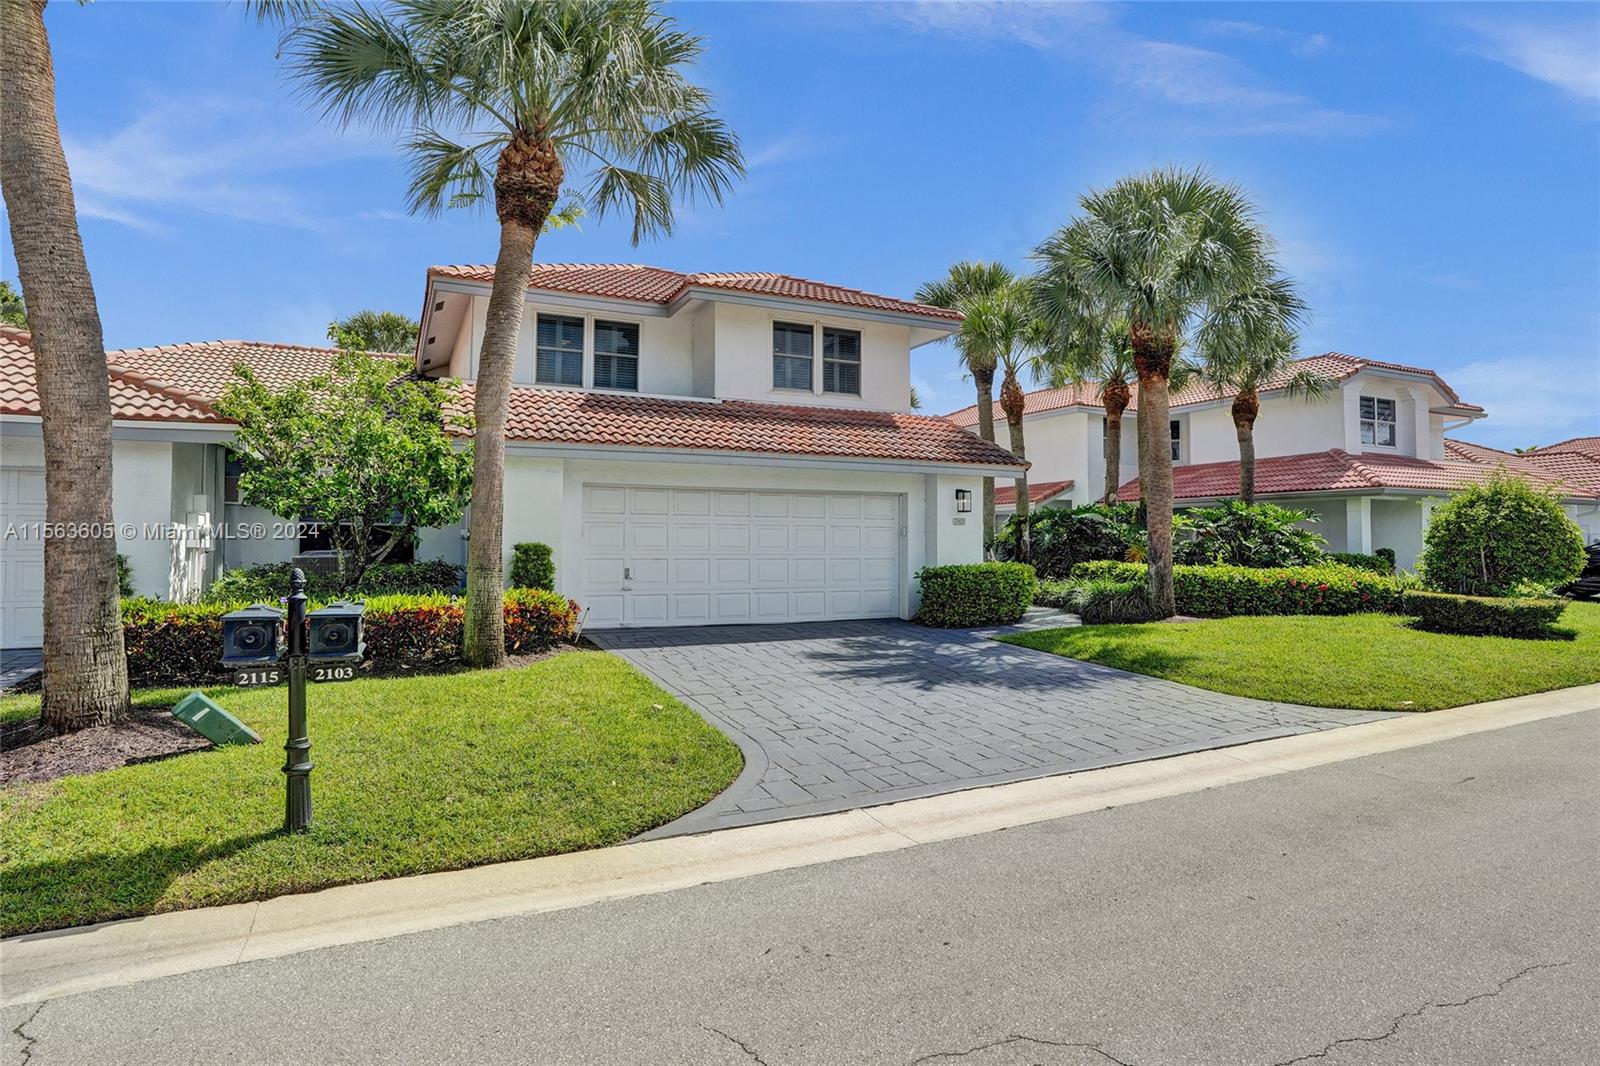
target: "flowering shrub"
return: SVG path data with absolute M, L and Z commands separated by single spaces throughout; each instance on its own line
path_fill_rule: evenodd
M 1368 611 L 1399 613 L 1406 580 L 1344 565 L 1323 564 L 1309 567 L 1259 568 L 1235 566 L 1174 566 L 1174 586 L 1178 613 L 1214 617 L 1237 615 L 1346 614 Z M 1142 563 L 1087 562 L 1073 568 L 1073 581 L 1108 579 L 1119 581 L 1146 581 L 1148 568 Z
M 147 600 L 127 600 L 122 606 L 130 682 L 139 686 L 169 683 L 196 683 L 224 678 L 228 673 L 220 665 L 222 615 L 245 604 L 237 603 L 183 605 Z M 404 670 L 445 665 L 461 658 L 465 601 L 441 594 L 376 596 L 365 601 L 364 634 L 369 661 L 380 671 Z M 508 654 L 526 654 L 545 650 L 556 644 L 573 640 L 580 610 L 575 602 L 546 590 L 512 589 L 505 596 L 505 643 Z

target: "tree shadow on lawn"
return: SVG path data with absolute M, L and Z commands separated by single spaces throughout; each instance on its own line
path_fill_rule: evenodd
M 18 863 L 7 868 L 3 894 L 5 916 L 0 935 L 8 936 L 54 929 L 57 935 L 68 935 L 86 924 L 149 914 L 175 880 L 209 862 L 230 857 L 282 834 L 282 829 L 247 834 L 211 844 L 155 845 L 130 854 L 96 854 L 32 864 Z
M 1426 625 L 1418 618 L 1402 624 L 1415 631 L 1435 635 L 1475 639 L 1489 637 L 1512 640 L 1541 641 L 1575 641 L 1580 637 L 1577 629 L 1561 626 L 1548 626 L 1534 631 L 1518 633 L 1464 633 Z

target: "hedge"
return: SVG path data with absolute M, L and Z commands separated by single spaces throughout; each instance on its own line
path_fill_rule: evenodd
M 1326 553 L 1326 561 L 1383 574 L 1392 574 L 1395 569 L 1395 562 L 1392 550 L 1388 550 L 1387 556 L 1381 553 L 1387 549 L 1382 549 L 1372 554 L 1345 552 L 1334 552 Z
M 359 583 L 346 595 L 355 596 L 447 593 L 463 588 L 463 569 L 443 559 L 413 563 L 379 564 L 369 567 Z M 262 564 L 225 571 L 207 590 L 203 599 L 208 603 L 229 604 L 241 602 L 259 602 L 274 604 L 287 595 L 292 563 L 283 562 Z M 308 595 L 317 600 L 338 598 L 337 574 L 305 569 Z
M 1583 532 L 1564 511 L 1554 492 L 1496 470 L 1487 483 L 1466 487 L 1435 510 L 1424 535 L 1421 571 L 1429 589 L 1475 595 L 1501 596 L 1515 593 L 1519 586 L 1530 585 L 1548 589 L 1575 578 L 1585 565 Z
M 1036 584 L 1035 570 L 1027 564 L 1010 561 L 928 567 L 919 570 L 916 576 L 921 583 L 922 601 L 916 621 L 924 625 L 948 628 L 1008 624 L 1018 621 L 1033 602 Z
M 535 541 L 513 544 L 513 558 L 510 571 L 510 583 L 514 588 L 554 589 L 555 569 L 550 546 Z
M 1313 566 L 1285 568 L 1254 568 L 1235 566 L 1174 566 L 1174 586 L 1178 613 L 1212 618 L 1237 615 L 1346 614 L 1368 611 L 1399 613 L 1406 580 L 1338 564 L 1322 564 Z M 1073 567 L 1072 578 L 1077 581 L 1103 580 L 1146 582 L 1147 566 L 1139 563 L 1089 562 Z
M 1102 578 L 1076 584 L 1070 604 L 1086 625 L 1148 622 L 1157 618 L 1144 581 L 1124 581 Z
M 199 683 L 228 677 L 228 671 L 220 666 L 221 617 L 244 603 L 185 605 L 148 600 L 130 600 L 123 602 L 123 619 L 130 683 L 137 686 Z M 460 660 L 463 638 L 464 601 L 441 594 L 374 596 L 366 601 L 364 632 L 369 662 L 378 670 L 393 671 L 446 665 Z M 511 589 L 505 595 L 505 643 L 508 654 L 529 654 L 574 639 L 580 610 L 575 602 L 545 590 Z
M 1522 637 L 1543 635 L 1559 619 L 1566 606 L 1566 601 L 1552 598 L 1494 598 L 1419 590 L 1407 591 L 1404 598 L 1404 613 L 1419 617 L 1419 627 L 1441 632 L 1468 635 L 1493 635 Z

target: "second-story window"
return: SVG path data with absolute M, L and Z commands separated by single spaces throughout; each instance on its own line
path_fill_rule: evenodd
M 638 391 L 639 329 L 638 324 L 595 320 L 593 387 Z
M 811 326 L 777 322 L 773 327 L 773 388 L 812 391 L 813 331 Z
M 1394 447 L 1396 443 L 1396 406 L 1394 400 L 1362 396 L 1360 400 L 1360 438 L 1362 444 L 1386 447 Z
M 1171 458 L 1174 463 L 1182 460 L 1182 448 L 1181 425 L 1180 420 L 1170 420 L 1170 438 Z
M 535 381 L 539 384 L 583 386 L 584 320 L 580 317 L 540 314 L 537 318 L 536 361 Z
M 860 395 L 861 334 L 857 331 L 827 327 L 823 328 L 823 392 Z

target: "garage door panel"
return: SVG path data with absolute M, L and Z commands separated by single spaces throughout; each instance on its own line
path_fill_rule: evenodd
M 0 540 L 0 631 L 0 648 L 37 647 L 43 643 L 43 572 L 44 540 L 31 534 L 30 527 L 46 520 L 43 470 L 33 468 L 13 468 L 0 473 L 0 516 L 19 527 L 19 536 Z
M 789 621 L 892 616 L 899 612 L 902 582 L 900 497 L 891 494 L 795 493 L 772 490 L 685 489 L 644 486 L 585 486 L 583 532 L 586 547 L 581 600 L 589 609 L 588 624 L 603 627 Z

